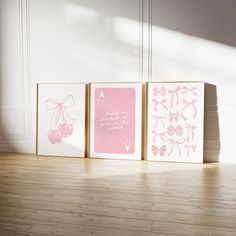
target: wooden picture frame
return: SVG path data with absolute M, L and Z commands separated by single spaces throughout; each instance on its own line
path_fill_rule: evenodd
M 90 106 L 89 111 L 90 115 L 89 126 L 89 156 L 92 158 L 108 158 L 136 160 L 141 160 L 142 154 L 142 83 L 89 83 L 90 99 Z
M 145 159 L 155 161 L 184 162 L 203 163 L 204 124 L 204 82 L 193 81 L 185 82 L 178 82 L 153 82 L 147 83 L 147 91 L 146 136 Z
M 86 83 L 39 83 L 37 86 L 37 112 L 36 151 L 36 155 L 57 156 L 85 157 L 86 133 Z

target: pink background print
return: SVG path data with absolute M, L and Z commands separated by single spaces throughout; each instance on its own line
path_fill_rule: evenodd
M 95 91 L 95 129 L 94 138 L 95 152 L 100 153 L 134 154 L 135 150 L 135 88 L 97 88 Z

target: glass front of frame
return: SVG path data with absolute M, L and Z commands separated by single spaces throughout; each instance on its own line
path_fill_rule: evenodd
M 85 155 L 85 114 L 86 84 L 38 84 L 38 104 L 37 145 L 37 155 L 67 156 L 84 157 Z
M 91 157 L 127 159 L 141 160 L 141 133 L 142 111 L 142 83 L 91 83 L 90 86 L 90 155 Z
M 146 159 L 149 160 L 183 162 L 203 163 L 203 133 L 204 125 L 203 127 L 204 115 L 204 82 L 155 82 L 151 83 L 148 83 L 147 110 L 147 147 Z

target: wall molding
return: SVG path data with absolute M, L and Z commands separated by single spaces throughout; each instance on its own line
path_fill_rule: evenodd
M 21 81 L 21 85 L 19 95 L 19 102 L 15 99 L 11 102 L 4 101 L 0 101 L 1 106 L 1 110 L 11 110 L 13 111 L 24 110 L 24 123 L 23 127 L 24 131 L 19 134 L 7 134 L 0 135 L 0 148 L 1 150 L 13 147 L 19 148 L 19 150 L 26 149 L 22 152 L 34 152 L 35 138 L 36 133 L 35 130 L 35 108 L 32 101 L 37 100 L 34 96 L 35 84 L 34 78 L 32 78 L 31 55 L 32 36 L 31 31 L 34 28 L 31 28 L 32 21 L 31 16 L 33 17 L 31 10 L 34 10 L 33 1 L 27 0 L 17 0 L 15 4 L 17 8 L 17 27 L 19 27 L 19 49 L 15 55 L 19 56 L 20 69 L 19 80 Z M 135 10 L 135 21 L 137 22 L 136 16 L 138 17 L 139 33 L 137 36 L 139 41 L 138 52 L 138 62 L 137 81 L 145 83 L 146 82 L 151 82 L 155 80 L 155 51 L 153 37 L 155 37 L 155 12 L 154 7 L 156 3 L 152 0 L 137 0 L 131 3 Z M 228 116 L 228 113 L 235 113 L 236 109 L 236 102 L 228 100 L 219 104 L 213 102 L 205 104 L 205 116 L 210 125 L 212 120 L 218 119 L 218 113 L 224 116 Z M 220 139 L 214 139 L 204 138 L 204 153 L 206 154 L 207 160 L 213 160 L 215 156 L 220 153 Z M 16 135 L 15 139 L 11 139 L 12 135 Z M 7 142 L 8 136 L 11 142 Z
M 152 82 L 152 0 L 148 0 L 148 82 Z
M 6 152 L 23 153 L 33 153 L 31 154 L 35 153 L 35 149 L 36 149 L 34 144 L 25 142 L 20 143 L 16 143 L 12 142 L 10 143 L 0 143 L 0 148 L 1 152 Z
M 19 31 L 20 35 L 19 39 L 20 43 L 20 64 L 21 70 L 20 75 L 22 82 L 22 100 L 21 104 L 25 104 L 26 99 L 25 98 L 25 90 L 24 71 L 24 33 L 23 16 L 23 0 L 18 0 L 19 4 Z
M 17 2 L 18 22 L 16 22 L 18 26 L 19 34 L 18 33 L 19 45 L 19 49 L 17 53 L 18 54 L 17 57 L 18 57 L 20 66 L 19 77 L 21 81 L 20 92 L 20 97 L 19 101 L 15 102 L 1 101 L 0 99 L 0 104 L 1 106 L 16 105 L 14 106 L 24 105 L 25 101 L 24 96 L 24 81 L 23 56 L 24 47 L 23 46 L 23 10 L 22 12 L 23 6 L 23 0 L 17 0 Z
M 25 114 L 25 110 L 23 109 L 0 109 L 0 111 L 2 114 L 2 116 L 6 115 L 8 112 L 7 119 L 6 118 L 5 122 L 9 122 L 11 121 L 11 117 L 13 117 L 13 120 L 18 122 L 18 132 L 16 129 L 14 132 L 10 131 L 10 134 L 7 128 L 6 130 L 4 127 L 1 129 L 0 130 L 0 136 L 11 135 L 25 135 L 25 120 L 24 118 Z M 2 141 L 1 139 L 0 137 L 0 141 Z M 11 129 L 12 128 L 8 129 L 11 130 Z M 4 125 L 4 122 L 3 123 Z
M 19 97 L 17 102 L 0 101 L 0 105 L 1 105 L 0 109 L 3 117 L 4 115 L 12 117 L 12 119 L 15 119 L 17 127 L 13 133 L 12 127 L 2 127 L 0 137 L 0 148 L 1 150 L 9 148 L 9 152 L 15 144 L 16 139 L 20 141 L 24 138 L 27 133 L 26 127 L 28 125 L 26 121 L 25 116 L 28 107 L 27 105 L 29 101 L 28 97 L 26 96 L 27 92 L 27 87 L 28 85 L 26 79 L 26 69 L 25 71 L 26 66 L 25 57 L 26 57 L 25 52 L 26 47 L 25 46 L 25 0 L 17 0 L 15 4 L 17 15 L 17 20 L 16 24 L 18 37 L 17 38 L 17 50 L 16 52 L 19 65 L 19 75 L 17 76 L 20 81 L 20 87 L 18 88 L 19 92 Z M 10 142 L 7 140 L 11 140 L 11 143 L 15 143 L 12 145 L 6 145 Z M 10 4 L 7 0 L 5 4 Z M 5 122 L 5 126 L 8 120 L 8 118 Z M 11 114 L 13 115 L 6 114 L 6 112 Z
M 144 11 L 143 6 L 143 0 L 139 0 L 139 4 L 138 2 L 139 8 L 139 82 L 143 82 L 143 9 Z

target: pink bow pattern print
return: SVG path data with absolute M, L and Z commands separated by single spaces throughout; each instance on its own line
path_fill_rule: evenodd
M 176 159 L 176 155 L 182 157 L 181 160 L 190 156 L 191 153 L 196 151 L 197 147 L 196 138 L 198 134 L 197 123 L 198 125 L 198 118 L 197 120 L 200 99 L 198 97 L 198 88 L 195 84 L 169 83 L 160 84 L 158 86 L 154 86 L 151 94 L 152 110 L 153 112 L 151 121 L 152 125 L 150 138 L 151 142 L 150 148 L 153 156 L 158 157 L 164 157 L 168 160 Z

